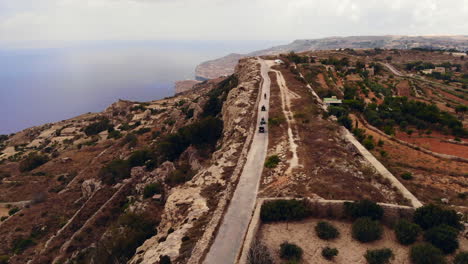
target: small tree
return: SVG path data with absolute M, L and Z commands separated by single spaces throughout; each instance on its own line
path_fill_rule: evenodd
M 265 162 L 265 167 L 268 168 L 275 168 L 278 164 L 280 161 L 280 157 L 279 159 L 278 155 L 271 155 L 273 156 L 269 156 Z
M 322 251 L 322 253 L 321 253 L 324 258 L 328 260 L 332 260 L 335 256 L 337 256 L 339 252 L 336 248 L 325 247 Z
M 364 218 L 359 218 L 353 223 L 352 228 L 352 234 L 353 238 L 363 243 L 370 242 L 380 239 L 382 235 L 383 229 L 379 222 L 367 217 L 362 217 Z
M 148 198 L 153 196 L 155 194 L 161 194 L 163 190 L 163 186 L 159 182 L 157 183 L 151 183 L 145 186 L 144 191 L 143 189 L 143 194 L 144 198 Z
M 418 236 L 421 231 L 421 228 L 416 224 L 410 222 L 406 220 L 399 220 L 395 226 L 395 233 L 397 238 L 400 243 L 404 245 L 408 245 L 414 243 L 416 240 Z
M 443 256 L 442 251 L 430 244 L 426 243 L 421 243 L 415 245 L 411 247 L 410 252 L 410 258 L 412 262 L 412 263 L 417 264 L 445 264 L 445 261 Z
M 384 249 L 368 250 L 367 251 L 365 255 L 364 255 L 366 259 L 368 264 L 387 264 L 394 256 L 394 255 L 391 249 L 387 248 L 382 248 Z
M 300 247 L 295 244 L 290 243 L 286 242 L 283 242 L 280 246 L 280 256 L 282 259 L 299 261 L 302 257 L 303 251 Z
M 457 238 L 458 234 L 458 230 L 450 226 L 444 224 L 439 226 L 434 227 L 426 231 L 424 235 L 424 239 L 440 249 L 446 254 L 453 253 L 459 246 L 458 240 Z
M 329 223 L 324 221 L 319 221 L 315 227 L 315 229 L 316 233 L 319 238 L 326 240 L 337 238 L 339 236 L 339 232 L 334 226 Z
M 438 206 L 431 204 L 419 208 L 415 211 L 413 219 L 415 223 L 422 227 L 424 230 L 443 224 L 445 224 L 453 227 L 459 229 L 462 227 L 460 222 L 460 218 L 454 210 L 446 210 Z
M 266 222 L 279 221 L 283 221 L 300 220 L 310 215 L 310 212 L 306 205 L 305 201 L 295 200 L 275 200 L 273 201 L 268 201 L 263 204 L 261 208 L 260 217 L 262 221 Z
M 49 161 L 49 158 L 45 155 L 40 154 L 35 152 L 31 153 L 24 159 L 20 162 L 19 167 L 20 171 L 23 172 L 30 171 L 44 164 Z

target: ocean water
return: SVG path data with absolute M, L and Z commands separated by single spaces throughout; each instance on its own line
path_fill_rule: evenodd
M 174 94 L 174 82 L 178 80 L 193 79 L 195 66 L 203 61 L 220 57 L 232 52 L 244 53 L 278 44 L 278 42 L 256 41 L 221 42 L 217 41 L 169 41 L 129 42 L 112 42 L 90 43 L 62 48 L 42 49 L 0 49 L 0 134 L 14 133 L 28 127 L 70 118 L 84 113 L 102 111 L 109 105 L 119 99 L 146 101 L 158 99 Z

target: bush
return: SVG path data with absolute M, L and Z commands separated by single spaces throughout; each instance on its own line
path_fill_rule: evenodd
M 382 248 L 384 249 L 368 250 L 367 250 L 365 255 L 364 255 L 366 259 L 368 264 L 384 264 L 389 263 L 390 259 L 393 258 L 394 255 L 391 249 L 387 248 Z
M 279 157 L 277 156 L 279 155 L 271 155 L 273 156 L 269 156 L 265 162 L 265 167 L 268 168 L 275 168 L 278 164 L 280 161 Z
M 138 139 L 135 134 L 131 133 L 130 133 L 126 135 L 123 140 L 123 145 L 129 144 L 128 145 L 128 147 L 131 148 L 135 147 L 137 145 L 138 141 Z
M 118 139 L 122 137 L 122 136 L 121 132 L 117 130 L 111 130 L 113 131 L 109 132 L 108 137 L 108 139 L 113 139 L 111 138 Z
M 29 239 L 18 238 L 13 241 L 13 246 L 12 251 L 16 254 L 21 254 L 23 251 L 32 246 L 36 243 L 32 240 L 28 238 Z
M 426 231 L 424 235 L 424 239 L 443 251 L 446 254 L 453 253 L 459 246 L 457 238 L 458 234 L 458 230 L 450 226 L 444 224 L 439 226 L 434 227 Z
M 411 247 L 410 252 L 410 258 L 413 264 L 445 264 L 445 261 L 443 256 L 442 251 L 430 244 L 426 243 L 421 243 Z
M 315 229 L 316 233 L 319 238 L 326 240 L 337 238 L 339 236 L 339 232 L 334 226 L 327 222 L 321 221 L 320 222 L 319 221 L 315 227 Z
M 274 264 L 273 259 L 267 247 L 260 242 L 256 240 L 254 240 L 248 254 L 247 259 L 247 263 L 250 264 Z
M 105 130 L 112 128 L 112 126 L 107 118 L 103 118 L 103 119 L 97 122 L 91 124 L 86 127 L 85 127 L 84 131 L 87 136 L 96 135 Z
M 324 258 L 328 260 L 332 260 L 335 256 L 337 256 L 339 252 L 336 248 L 325 247 L 322 251 L 322 253 L 321 253 Z
M 424 229 L 428 229 L 439 225 L 444 224 L 451 226 L 458 229 L 463 228 L 460 222 L 460 218 L 454 210 L 447 210 L 435 205 L 431 204 L 430 205 L 426 205 L 417 209 L 414 214 L 413 221 Z
M 298 246 L 294 244 L 286 242 L 283 242 L 280 246 L 280 257 L 283 259 L 289 260 L 293 260 L 297 261 L 301 259 L 302 258 L 303 250 Z
M 465 252 L 461 252 L 459 253 L 455 256 L 453 264 L 468 264 L 468 253 L 466 250 Z
M 373 220 L 379 220 L 383 217 L 384 212 L 381 206 L 374 202 L 369 200 L 360 200 L 362 201 L 350 202 L 345 202 L 344 204 L 344 208 L 345 214 L 354 219 L 362 217 L 368 217 L 372 219 Z
M 44 164 L 49 161 L 49 159 L 46 155 L 42 155 L 35 152 L 34 153 L 30 153 L 27 157 L 20 162 L 19 167 L 20 171 L 23 172 L 30 171 Z
M 195 172 L 191 169 L 190 165 L 185 164 L 185 165 L 180 166 L 180 167 L 169 174 L 165 181 L 165 183 L 169 185 L 169 186 L 173 186 L 184 183 L 192 179 L 192 178 L 195 174 Z
M 155 194 L 161 194 L 163 190 L 163 185 L 162 187 L 161 183 L 151 183 L 147 185 L 146 185 L 143 191 L 143 194 L 144 198 L 148 198 L 153 196 Z
M 404 245 L 408 245 L 414 243 L 416 240 L 418 236 L 421 231 L 421 229 L 418 225 L 405 220 L 402 220 L 398 221 L 394 228 L 397 239 L 400 243 Z
M 383 229 L 379 222 L 367 217 L 362 217 L 364 218 L 359 218 L 353 223 L 352 228 L 352 234 L 353 238 L 363 243 L 370 242 L 380 239 L 382 235 Z
M 273 201 L 268 201 L 263 204 L 261 208 L 260 218 L 264 222 L 281 221 L 300 220 L 310 215 L 310 212 L 307 207 L 305 201 L 293 200 L 275 200 Z
M 159 264 L 171 264 L 171 260 L 169 256 L 165 255 L 162 255 L 161 257 L 160 255 Z
M 18 212 L 19 211 L 21 210 L 17 207 L 14 207 L 12 208 L 8 211 L 9 216 L 10 215 L 11 216 Z
M 131 168 L 129 162 L 125 160 L 118 159 L 112 161 L 108 164 L 101 168 L 101 169 L 98 174 L 102 181 L 106 184 L 111 185 L 116 183 L 131 176 Z
M 403 180 L 409 180 L 413 179 L 412 173 L 408 172 L 406 172 L 402 174 L 401 177 Z
M 346 128 L 350 130 L 351 130 L 353 126 L 352 125 L 352 120 L 347 116 L 343 116 L 338 118 L 338 122 Z
M 128 159 L 129 165 L 130 167 L 143 166 L 147 161 L 152 159 L 152 153 L 148 150 L 139 150 L 133 152 Z
M 363 144 L 366 149 L 371 150 L 375 148 L 374 142 L 371 138 L 367 138 L 363 140 Z

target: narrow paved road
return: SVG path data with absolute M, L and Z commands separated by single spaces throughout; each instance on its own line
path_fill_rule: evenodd
M 260 111 L 263 104 L 268 110 L 269 106 L 270 90 L 271 81 L 268 75 L 271 63 L 270 61 L 260 60 L 261 66 L 261 74 L 263 81 L 260 93 L 261 98 L 258 107 L 258 114 L 255 132 L 245 165 L 239 180 L 238 184 L 213 244 L 208 252 L 204 264 L 235 264 L 238 254 L 242 246 L 245 235 L 254 209 L 260 180 L 267 151 L 268 141 L 268 133 L 259 133 L 258 128 L 260 121 L 262 117 L 268 120 L 268 111 L 264 111 Z M 266 99 L 263 95 L 266 94 Z
M 386 67 L 394 74 L 398 76 L 403 77 L 404 75 L 390 64 L 388 63 L 381 63 Z

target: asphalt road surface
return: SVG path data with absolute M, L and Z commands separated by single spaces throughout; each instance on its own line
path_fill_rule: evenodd
M 247 156 L 247 160 L 245 164 L 236 189 L 215 239 L 205 259 L 205 264 L 235 264 L 244 239 L 255 205 L 258 189 L 267 151 L 268 142 L 267 125 L 264 126 L 267 133 L 260 133 L 258 128 L 262 117 L 268 120 L 268 115 L 271 81 L 268 74 L 272 62 L 268 61 L 260 60 L 261 66 L 261 74 L 263 81 L 260 93 L 261 97 L 258 109 L 257 125 L 255 131 L 252 143 Z M 260 111 L 263 104 L 267 111 Z

